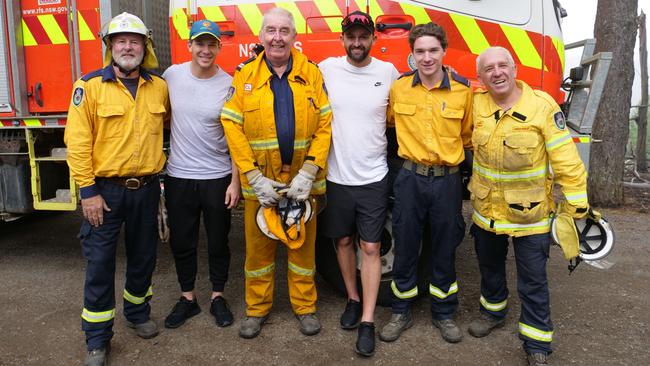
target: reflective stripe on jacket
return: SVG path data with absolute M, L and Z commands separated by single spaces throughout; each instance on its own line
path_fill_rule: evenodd
M 531 89 L 526 83 L 517 80 L 517 85 L 523 92 L 516 105 L 506 112 L 496 105 L 487 92 L 478 92 L 474 97 L 474 129 L 472 137 L 474 152 L 473 174 L 469 186 L 474 211 L 473 222 L 484 229 L 499 234 L 518 236 L 549 232 L 549 212 L 556 210 L 552 194 L 553 183 L 559 184 L 568 203 L 575 209 L 588 207 L 586 195 L 586 172 L 559 107 L 551 97 L 544 92 Z
M 221 117 L 232 158 L 239 168 L 243 195 L 245 199 L 257 199 L 245 176 L 246 172 L 259 168 L 266 177 L 277 180 L 282 169 L 282 165 L 274 118 L 274 98 L 270 85 L 271 73 L 264 61 L 264 52 L 253 61 L 244 65 L 234 76 L 232 89 L 222 111 Z M 295 176 L 305 160 L 310 160 L 320 168 L 312 188 L 312 195 L 325 194 L 326 163 L 330 145 L 331 131 L 331 110 L 325 89 L 322 76 L 316 65 L 308 61 L 307 57 L 292 48 L 293 65 L 288 77 L 293 96 L 295 119 L 295 131 L 294 150 L 290 173 L 291 177 Z

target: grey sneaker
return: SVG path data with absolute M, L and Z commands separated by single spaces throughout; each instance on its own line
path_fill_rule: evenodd
M 456 324 L 453 319 L 446 319 L 438 320 L 434 318 L 432 321 L 433 325 L 437 327 L 440 331 L 442 338 L 446 341 L 450 343 L 459 343 L 462 339 L 462 333 L 460 329 Z
M 300 332 L 305 335 L 310 336 L 315 335 L 319 333 L 321 329 L 321 325 L 318 319 L 314 313 L 308 313 L 310 314 L 295 315 L 299 321 L 299 326 Z
M 548 356 L 544 353 L 528 353 L 527 356 L 527 361 L 529 366 L 540 366 L 549 365 L 547 361 Z
M 379 333 L 379 339 L 385 342 L 392 342 L 398 339 L 402 333 L 413 325 L 412 317 L 410 312 L 402 314 L 392 314 L 390 321 L 385 325 Z
M 268 315 L 262 317 L 258 317 L 246 316 L 243 320 L 240 326 L 239 333 L 240 337 L 247 339 L 252 339 L 259 335 L 261 331 L 262 326 L 266 321 L 268 319 Z
M 504 326 L 505 322 L 505 318 L 497 318 L 488 314 L 481 312 L 479 318 L 471 322 L 468 328 L 469 334 L 477 338 L 485 337 L 490 334 L 493 329 L 500 328 Z
M 127 321 L 127 326 L 135 330 L 136 335 L 144 339 L 148 339 L 156 337 L 160 333 L 156 324 L 153 320 L 150 319 L 143 323 L 135 324 Z
M 110 352 L 110 344 L 105 347 L 91 350 L 87 352 L 84 364 L 84 366 L 106 366 L 107 364 L 108 355 Z

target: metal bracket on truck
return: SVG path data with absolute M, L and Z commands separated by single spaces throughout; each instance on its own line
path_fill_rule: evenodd
M 576 49 L 582 47 L 583 49 L 580 65 L 571 69 L 567 82 L 563 83 L 562 87 L 569 92 L 563 107 L 564 112 L 567 116 L 567 124 L 570 128 L 572 135 L 585 166 L 588 170 L 590 148 L 590 144 L 601 142 L 591 138 L 592 127 L 601 101 L 612 58 L 612 52 L 600 52 L 594 55 L 596 39 L 588 39 L 566 45 L 564 50 Z

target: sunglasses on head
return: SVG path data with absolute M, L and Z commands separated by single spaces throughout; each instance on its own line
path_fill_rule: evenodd
M 348 25 L 353 23 L 357 23 L 365 25 L 369 25 L 371 24 L 371 20 L 367 17 L 365 15 L 359 14 L 352 14 L 347 17 L 343 20 L 342 25 L 343 27 L 348 26 Z

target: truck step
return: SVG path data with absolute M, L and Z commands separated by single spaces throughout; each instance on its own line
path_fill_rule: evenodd
M 36 156 L 35 161 L 66 161 L 67 149 L 64 147 L 61 147 L 57 148 L 53 148 L 51 151 L 51 155 L 49 156 L 37 157 Z
M 70 189 L 57 189 L 56 191 L 56 195 L 55 197 L 50 199 L 44 200 L 41 202 L 50 203 L 69 203 L 71 200 L 70 193 Z

